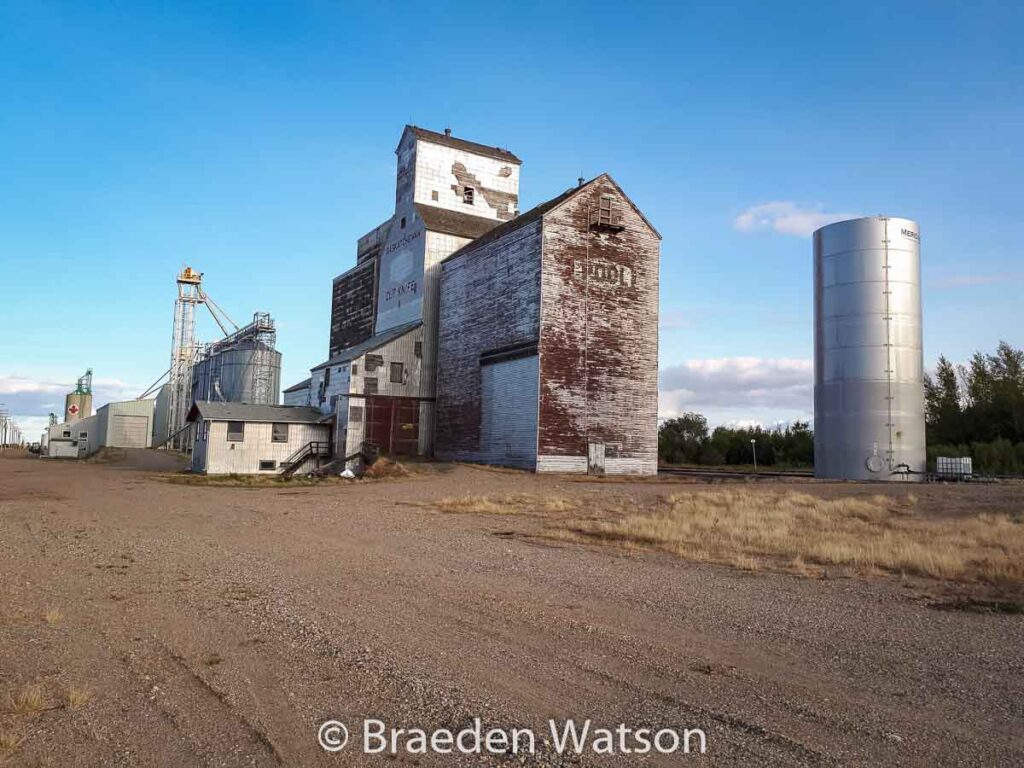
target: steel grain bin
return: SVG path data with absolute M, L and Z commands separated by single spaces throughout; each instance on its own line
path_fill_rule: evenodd
M 815 330 L 815 377 L 814 400 L 815 475 L 824 479 L 922 480 L 926 462 L 920 276 L 919 229 L 916 222 L 901 218 L 879 216 L 843 221 L 826 226 L 814 232 Z

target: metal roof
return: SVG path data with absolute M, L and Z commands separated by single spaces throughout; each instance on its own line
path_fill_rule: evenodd
M 415 204 L 416 212 L 424 222 L 427 230 L 435 232 L 473 239 L 479 237 L 502 222 L 498 220 L 482 217 L 423 204 Z
M 408 124 L 405 129 L 412 131 L 417 138 L 438 144 L 502 160 L 506 160 L 511 163 L 521 165 L 522 161 L 510 151 L 499 147 L 485 145 L 454 137 L 449 134 L 440 133 Z
M 308 389 L 311 384 L 311 377 L 283 390 L 284 393 L 287 393 L 304 389 Z
M 223 402 L 199 401 L 193 404 L 186 420 L 191 422 L 199 418 L 222 421 L 295 423 L 317 423 L 330 418 L 316 408 L 305 406 L 291 406 L 269 405 Z
M 414 321 L 382 332 L 360 343 L 343 350 L 337 355 L 309 370 L 313 371 L 351 361 L 391 341 L 400 337 L 422 325 L 422 321 Z

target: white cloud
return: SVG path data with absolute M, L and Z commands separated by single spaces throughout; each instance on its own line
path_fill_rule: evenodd
M 53 393 L 65 391 L 68 385 L 64 383 L 34 380 L 28 377 L 16 376 L 0 376 L 0 395 L 49 392 Z
M 659 374 L 659 417 L 670 418 L 686 411 L 701 411 L 719 423 L 735 423 L 786 421 L 796 418 L 808 418 L 813 408 L 813 362 L 809 359 L 736 357 L 689 360 L 679 365 L 663 368 Z
M 34 417 L 45 418 L 50 411 L 57 412 L 59 417 L 63 415 L 64 395 L 74 390 L 76 381 L 62 381 L 51 379 L 38 379 L 17 375 L 0 374 L 0 404 L 19 422 Z M 142 387 L 111 378 L 93 378 L 93 403 L 94 409 L 110 402 L 133 399 L 141 393 Z
M 816 229 L 834 222 L 852 218 L 857 218 L 860 214 L 850 213 L 832 213 L 823 211 L 820 205 L 816 208 L 806 208 L 790 201 L 776 201 L 750 207 L 735 218 L 733 224 L 734 228 L 745 233 L 770 230 L 780 234 L 802 237 L 809 237 Z

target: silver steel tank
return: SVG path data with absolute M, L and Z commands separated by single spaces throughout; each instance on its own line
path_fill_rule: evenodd
M 815 332 L 814 438 L 816 477 L 882 480 L 921 480 L 926 466 L 920 275 L 919 226 L 910 219 L 879 216 L 837 222 L 814 232 Z
M 280 401 L 280 379 L 281 353 L 255 341 L 249 340 L 232 346 L 199 361 L 192 368 L 192 400 L 277 405 Z

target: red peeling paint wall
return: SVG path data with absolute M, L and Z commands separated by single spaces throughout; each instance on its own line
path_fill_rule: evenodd
M 658 299 L 660 238 L 608 177 L 601 177 L 544 217 L 540 365 L 539 471 L 585 471 L 589 443 L 604 443 L 608 473 L 654 473 L 657 460 Z M 591 215 L 596 215 L 602 196 L 611 196 L 620 231 L 591 226 Z

